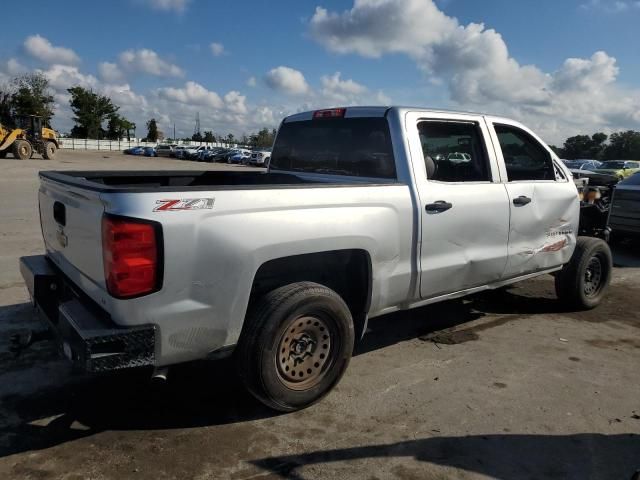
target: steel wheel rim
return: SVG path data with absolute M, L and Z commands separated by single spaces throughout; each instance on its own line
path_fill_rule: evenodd
M 584 280 L 584 292 L 587 297 L 591 297 L 598 294 L 603 280 L 603 272 L 601 259 L 597 256 L 595 256 L 590 259 L 585 271 Z
M 19 150 L 21 156 L 26 156 L 28 152 L 26 145 L 20 145 Z
M 335 336 L 332 332 L 332 322 L 315 315 L 306 315 L 295 318 L 289 322 L 281 335 L 276 353 L 277 374 L 281 382 L 288 388 L 294 390 L 307 390 L 320 382 L 330 368 L 335 350 Z

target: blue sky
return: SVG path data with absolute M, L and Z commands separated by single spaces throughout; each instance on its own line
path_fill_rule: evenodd
M 200 112 L 202 127 L 220 134 L 246 134 L 263 126 L 275 126 L 282 116 L 302 109 L 347 104 L 411 104 L 507 114 L 529 124 L 551 142 L 557 142 L 569 135 L 640 127 L 640 72 L 638 32 L 640 0 L 543 0 L 531 1 L 485 0 L 322 0 L 238 1 L 230 2 L 195 0 L 122 0 L 100 3 L 73 0 L 57 3 L 54 21 L 5 22 L 0 37 L 0 84 L 22 72 L 38 69 L 50 78 L 58 105 L 54 126 L 65 132 L 72 126 L 65 89 L 77 83 L 111 96 L 126 116 L 141 125 L 153 115 L 167 133 L 175 126 L 182 135 L 192 134 L 195 112 Z M 33 12 L 49 10 L 50 2 L 30 1 L 12 5 L 12 17 L 33 18 Z

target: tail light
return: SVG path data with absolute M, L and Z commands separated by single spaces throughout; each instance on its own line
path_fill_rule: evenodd
M 326 118 L 343 118 L 346 112 L 346 108 L 335 108 L 333 109 L 328 109 L 315 111 L 313 114 L 313 119 Z
M 162 280 L 161 246 L 161 231 L 159 223 L 112 216 L 104 216 L 102 222 L 102 239 L 104 270 L 107 288 L 109 293 L 116 298 L 130 298 L 145 295 L 159 290 Z

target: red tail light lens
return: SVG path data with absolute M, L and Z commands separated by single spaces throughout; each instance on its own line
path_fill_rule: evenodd
M 159 252 L 160 234 L 159 226 L 154 223 L 109 216 L 104 216 L 102 222 L 102 237 L 104 270 L 107 288 L 110 294 L 117 298 L 129 298 L 144 295 L 158 290 L 161 282 L 161 276 Z
M 334 109 L 328 109 L 315 111 L 313 114 L 313 119 L 326 118 L 343 118 L 346 112 L 346 108 L 336 108 Z

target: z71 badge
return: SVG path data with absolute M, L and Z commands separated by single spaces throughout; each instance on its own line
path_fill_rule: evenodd
M 195 210 L 212 209 L 214 204 L 215 198 L 198 198 L 194 199 L 176 199 L 156 200 L 156 206 L 153 210 L 154 212 L 163 211 L 180 211 Z

